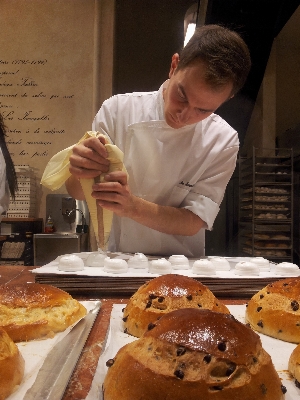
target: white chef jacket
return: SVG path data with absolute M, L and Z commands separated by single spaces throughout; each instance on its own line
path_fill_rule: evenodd
M 124 163 L 129 175 L 128 183 L 132 194 L 160 205 L 186 208 L 200 217 L 206 224 L 206 228 L 210 230 L 217 215 L 228 182 L 235 168 L 239 144 L 237 132 L 218 115 L 212 114 L 203 121 L 174 130 L 165 122 L 164 113 L 163 86 L 157 91 L 116 95 L 105 101 L 94 119 L 93 130 L 106 132 L 111 142 L 118 146 L 124 153 Z M 128 218 L 114 216 L 108 249 L 114 251 L 134 253 L 139 252 L 150 255 L 165 255 L 182 254 L 188 257 L 198 257 L 204 255 L 204 228 L 192 236 L 171 235 L 162 233 L 144 226 Z
M 0 222 L 3 216 L 2 214 L 7 211 L 9 205 L 10 195 L 8 183 L 6 176 L 6 165 L 4 157 L 2 152 L 0 148 Z

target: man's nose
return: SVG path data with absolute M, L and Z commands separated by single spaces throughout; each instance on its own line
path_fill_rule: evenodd
M 177 118 L 179 122 L 183 123 L 187 123 L 191 116 L 191 112 L 189 108 L 190 107 L 185 107 L 181 109 L 180 112 L 177 113 Z

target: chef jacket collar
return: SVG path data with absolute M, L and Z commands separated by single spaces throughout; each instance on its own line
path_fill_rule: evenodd
M 159 120 L 164 120 L 165 122 L 164 111 L 164 107 L 163 90 L 164 92 L 166 82 L 168 82 L 168 80 L 161 85 L 158 91 L 157 101 L 157 105 Z

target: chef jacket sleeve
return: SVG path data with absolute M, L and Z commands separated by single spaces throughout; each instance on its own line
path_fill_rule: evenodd
M 116 141 L 115 134 L 116 127 L 115 124 L 117 109 L 117 100 L 116 96 L 114 96 L 104 101 L 101 107 L 95 117 L 93 121 L 92 128 L 93 130 L 100 131 L 107 136 L 110 143 L 115 144 Z
M 206 170 L 199 181 L 196 182 L 183 201 L 181 207 L 188 209 L 201 218 L 206 224 L 208 230 L 211 230 L 215 219 L 219 211 L 219 207 L 223 199 L 227 185 L 234 171 L 236 164 L 238 150 L 238 146 L 233 146 L 222 150 Z

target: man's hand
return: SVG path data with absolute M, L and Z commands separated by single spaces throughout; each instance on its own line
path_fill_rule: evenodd
M 107 159 L 108 154 L 106 149 L 104 145 L 106 140 L 102 137 L 97 138 L 91 137 L 78 144 L 73 147 L 73 152 L 70 158 L 70 165 L 69 170 L 74 177 L 78 179 L 85 178 L 93 178 L 103 173 L 107 172 L 109 168 L 109 162 Z
M 92 197 L 96 198 L 98 204 L 102 207 L 108 210 L 112 211 L 119 216 L 126 217 L 130 217 L 134 214 L 135 208 L 134 201 L 135 197 L 131 193 L 129 187 L 127 183 L 127 173 L 120 171 L 114 171 L 104 176 L 104 181 L 101 183 L 94 184 L 93 187 Z
M 114 171 L 104 176 L 104 182 L 93 185 L 92 197 L 96 198 L 98 204 L 105 209 L 112 211 L 119 216 L 130 218 L 139 223 L 150 228 L 167 234 L 191 236 L 197 233 L 205 224 L 200 218 L 189 210 L 182 208 L 177 208 L 169 206 L 163 206 L 147 201 L 132 194 L 127 183 L 127 177 L 126 173 L 119 171 Z

